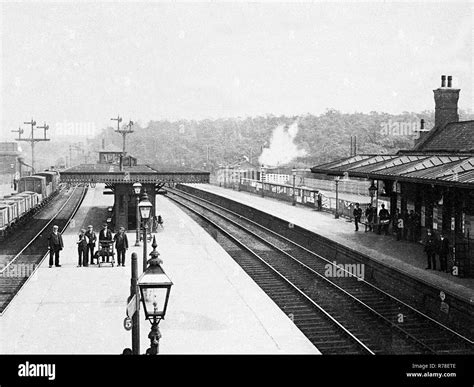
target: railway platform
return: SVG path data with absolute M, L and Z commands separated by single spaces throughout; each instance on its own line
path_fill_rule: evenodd
M 290 320 L 207 233 L 183 212 L 162 196 L 157 195 L 156 205 L 164 220 L 164 229 L 160 229 L 156 234 L 159 251 L 164 262 L 163 267 L 173 281 L 166 319 L 160 323 L 161 334 L 160 353 L 167 354 L 320 354 L 317 350 Z M 142 247 L 134 247 L 135 232 L 127 232 L 130 247 L 127 254 L 125 267 L 97 266 L 77 267 L 77 234 L 80 228 L 93 223 L 97 232 L 107 215 L 107 209 L 114 199 L 103 195 L 103 185 L 89 190 L 81 207 L 63 235 L 65 247 L 61 254 L 61 268 L 49 268 L 47 257 L 0 317 L 0 354 L 120 354 L 124 348 L 131 347 L 131 333 L 123 328 L 130 283 L 130 257 L 132 252 L 137 252 L 141 271 Z M 148 348 L 150 324 L 144 320 L 142 311 L 140 330 L 142 354 Z
M 192 187 L 219 195 L 275 216 L 334 241 L 341 245 L 357 251 L 386 266 L 397 270 L 407 275 L 451 294 L 463 300 L 469 304 L 474 305 L 474 279 L 457 277 L 447 273 L 431 270 L 425 270 L 426 264 L 426 256 L 421 245 L 405 241 L 396 241 L 393 236 L 380 235 L 370 232 L 365 233 L 363 224 L 359 228 L 359 232 L 355 231 L 354 223 L 350 222 L 343 218 L 335 219 L 333 214 L 323 212 L 300 206 L 293 206 L 289 203 L 270 198 L 263 198 L 251 193 L 224 188 L 208 184 L 188 184 Z

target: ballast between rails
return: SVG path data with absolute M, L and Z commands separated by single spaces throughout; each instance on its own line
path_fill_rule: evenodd
M 281 280 L 289 285 L 295 291 L 318 310 L 331 321 L 334 325 L 354 342 L 358 345 L 361 350 L 366 354 L 375 355 L 375 353 L 369 348 L 352 333 L 348 330 L 336 319 L 317 303 L 309 297 L 286 277 L 276 269 L 270 265 L 263 259 L 239 240 L 225 230 L 210 219 L 187 205 L 169 196 L 166 196 L 171 200 L 185 207 L 210 224 L 217 228 L 221 233 L 225 235 L 235 243 L 254 257 L 271 271 L 277 275 Z
M 212 212 L 216 212 L 212 208 L 217 208 L 221 209 L 225 212 L 254 225 L 258 228 L 270 233 L 292 245 L 296 246 L 308 253 L 332 265 L 335 265 L 333 263 L 313 252 L 303 247 L 283 236 L 249 219 L 232 211 L 210 202 L 202 198 L 180 191 L 175 195 L 180 196 L 205 208 L 207 207 L 188 198 L 191 197 L 199 201 L 204 202 L 211 207 L 206 209 Z M 419 316 L 436 324 L 436 326 L 450 332 L 465 343 L 472 345 L 472 340 L 466 337 L 426 315 L 422 312 L 380 289 L 366 281 L 358 278 L 375 291 L 390 298 L 393 301 L 408 308 Z M 394 327 L 408 338 L 431 352 L 435 352 L 431 347 L 400 327 L 394 324 L 384 316 L 375 311 L 377 316 Z M 335 286 L 344 292 L 344 293 L 368 308 L 374 311 L 371 307 L 355 297 L 344 289 L 339 287 L 337 284 L 332 284 Z M 288 256 L 292 259 L 305 267 L 312 272 L 317 273 L 298 259 L 289 255 L 283 250 L 283 254 Z M 221 214 L 217 213 L 215 214 L 221 217 L 228 218 Z M 353 273 L 347 272 L 347 275 L 354 277 Z M 237 224 L 237 227 L 244 227 L 242 226 Z M 331 283 L 326 277 L 325 280 Z M 264 241 L 266 244 L 270 244 L 268 242 Z
M 235 216 L 237 216 L 272 234 L 294 245 L 312 255 L 334 266 L 334 262 L 332 262 L 320 255 L 295 242 L 280 234 L 241 215 L 221 206 L 204 199 L 183 191 L 176 189 L 172 193 L 183 196 L 187 195 L 194 198 L 205 202 L 214 207 L 216 207 Z M 419 310 L 380 288 L 362 278 L 358 278 L 358 281 L 360 281 L 377 291 L 408 308 L 420 316 L 429 320 L 446 330 L 452 333 L 473 345 L 474 341 L 436 320 Z M 348 276 L 356 276 L 343 268 L 338 268 L 338 270 L 342 270 Z

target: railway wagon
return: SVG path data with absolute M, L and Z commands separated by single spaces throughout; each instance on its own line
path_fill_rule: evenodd
M 0 200 L 0 205 L 5 206 L 8 208 L 8 214 L 9 224 L 15 223 L 18 217 L 18 202 L 5 199 L 1 199 L 3 200 Z
M 47 192 L 46 177 L 33 175 L 34 176 L 27 176 L 20 178 L 18 188 L 19 193 L 27 191 L 37 192 L 35 193 L 41 194 L 44 199 L 48 198 Z
M 31 210 L 35 206 L 34 201 L 34 199 L 32 195 L 27 192 L 29 192 L 31 191 L 24 191 L 26 192 L 19 193 L 14 196 L 19 197 L 21 197 L 25 199 L 27 211 Z
M 58 189 L 59 185 L 59 173 L 56 171 L 43 171 L 35 174 L 35 176 L 44 176 L 46 179 L 46 183 L 47 185 L 51 184 L 51 193 L 56 191 Z
M 35 192 L 29 191 L 25 191 L 20 193 L 19 193 L 15 196 L 22 196 L 26 198 L 29 202 L 29 208 L 31 209 L 36 207 L 41 201 L 41 195 Z
M 10 225 L 8 207 L 5 205 L 1 205 L 0 203 L 0 236 L 6 235 L 5 234 L 6 228 Z
M 5 196 L 4 199 L 17 202 L 18 214 L 18 218 L 22 217 L 25 213 L 29 211 L 29 208 L 27 208 L 27 202 L 25 198 L 23 197 L 19 197 L 15 195 L 11 195 L 9 196 Z

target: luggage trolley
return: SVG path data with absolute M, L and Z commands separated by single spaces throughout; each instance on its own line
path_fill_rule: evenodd
M 98 266 L 101 267 L 101 265 L 105 264 L 109 264 L 113 267 L 115 263 L 115 254 L 113 245 L 113 241 L 106 241 L 102 240 L 104 241 L 99 241 L 98 258 Z M 106 260 L 107 258 L 108 256 L 108 261 Z

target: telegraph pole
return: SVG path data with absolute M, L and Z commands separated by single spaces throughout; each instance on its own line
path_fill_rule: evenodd
M 73 149 L 79 151 L 81 151 L 83 156 L 84 156 L 84 150 L 81 145 L 80 143 L 76 144 L 73 144 L 69 145 L 70 161 L 70 167 L 72 167 L 72 151 Z
M 19 141 L 23 141 L 31 143 L 32 159 L 32 173 L 35 173 L 35 144 L 36 142 L 45 141 L 50 141 L 50 139 L 46 137 L 46 132 L 49 128 L 49 126 L 44 123 L 43 126 L 37 126 L 36 129 L 44 129 L 44 138 L 35 138 L 34 135 L 34 130 L 37 122 L 32 119 L 28 122 L 24 122 L 24 124 L 31 125 L 31 137 L 27 138 L 21 138 L 21 134 L 25 132 L 20 128 L 17 130 L 11 132 L 18 132 L 19 134 L 18 138 L 15 140 Z
M 124 157 L 126 154 L 126 136 L 129 134 L 133 133 L 135 131 L 131 128 L 134 124 L 134 122 L 130 120 L 129 119 L 129 123 L 125 126 L 125 128 L 120 129 L 120 123 L 123 119 L 119 116 L 116 117 L 118 118 L 111 118 L 111 120 L 117 121 L 117 129 L 114 131 L 121 134 L 123 138 L 123 148 L 122 152 Z

